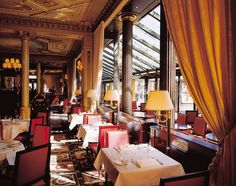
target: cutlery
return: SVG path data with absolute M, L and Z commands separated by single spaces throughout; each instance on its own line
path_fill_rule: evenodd
M 163 165 L 163 163 L 159 160 L 156 158 L 156 161 L 161 165 Z
M 134 161 L 132 158 L 131 161 L 137 168 L 141 168 L 140 165 L 136 162 L 138 161 Z
M 119 153 L 120 153 L 120 150 L 115 147 L 112 148 Z

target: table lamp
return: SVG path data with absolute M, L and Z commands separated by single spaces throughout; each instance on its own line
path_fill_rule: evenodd
M 119 103 L 119 95 L 117 90 L 115 90 L 109 89 L 111 90 L 107 90 L 104 97 L 104 101 L 110 101 L 110 104 L 111 108 L 115 109 L 116 108 L 118 107 Z M 117 105 L 113 106 L 113 101 L 117 101 Z
M 145 109 L 148 110 L 152 110 L 157 112 L 157 117 L 159 120 L 159 122 L 163 122 L 163 123 L 167 121 L 167 120 L 171 118 L 171 110 L 175 109 L 174 108 L 173 104 L 168 91 L 164 90 L 159 90 L 161 91 L 150 91 L 146 105 Z M 165 114 L 161 114 L 161 111 L 166 111 L 166 113 Z
M 175 109 L 174 108 L 173 104 L 168 91 L 164 90 L 159 90 L 161 91 L 151 91 L 149 94 L 145 109 L 148 110 L 158 111 L 157 112 L 157 118 L 160 120 L 158 121 L 163 123 L 167 122 L 167 130 L 168 130 L 167 135 L 167 143 L 166 152 L 168 155 L 170 148 L 170 123 L 166 121 L 169 121 L 167 120 L 171 119 L 171 110 Z M 165 111 L 166 112 L 165 114 L 161 114 L 161 111 Z
M 118 90 L 114 90 L 110 89 L 111 90 L 107 90 L 104 97 L 104 101 L 110 101 L 110 106 L 112 109 L 116 109 L 117 107 L 117 122 L 115 123 L 119 124 L 119 95 Z M 113 101 L 117 101 L 117 105 L 114 105 L 113 107 Z M 114 110 L 113 112 L 113 120 L 114 118 Z

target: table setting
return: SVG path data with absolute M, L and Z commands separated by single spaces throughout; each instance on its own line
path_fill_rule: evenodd
M 138 185 L 143 185 L 148 186 L 159 185 L 159 181 L 161 177 L 176 176 L 184 174 L 184 170 L 181 164 L 159 151 L 148 144 L 142 144 L 136 145 L 130 144 L 132 145 L 125 145 L 120 147 L 104 148 L 100 150 L 94 163 L 94 167 L 99 171 L 102 164 L 104 164 L 105 170 L 109 178 L 114 184 L 116 186 L 127 185 L 125 186 Z
M 14 119 L 10 118 L 8 119 L 1 119 L 0 121 L 2 125 L 2 138 L 6 140 L 10 139 L 14 139 L 18 134 L 29 130 L 29 126 L 30 120 Z
M 25 148 L 23 144 L 16 140 L 0 140 L 0 170 L 5 168 L 8 165 L 14 165 L 15 161 L 15 157 L 17 152 L 20 151 L 24 150 Z

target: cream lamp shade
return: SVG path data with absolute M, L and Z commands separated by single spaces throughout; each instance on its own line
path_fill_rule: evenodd
M 117 90 L 107 90 L 105 95 L 104 98 L 105 101 L 119 101 L 119 95 Z
M 81 90 L 79 89 L 78 88 L 75 92 L 76 95 L 81 95 Z
M 97 99 L 97 93 L 95 89 L 92 89 L 88 90 L 87 96 L 88 98 L 92 98 Z
M 164 90 L 159 90 L 161 91 L 150 91 L 146 105 L 145 109 L 147 110 L 162 111 L 173 110 L 174 108 L 173 104 L 168 91 Z

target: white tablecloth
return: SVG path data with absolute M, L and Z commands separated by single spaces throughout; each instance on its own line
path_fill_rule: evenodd
M 5 140 L 14 139 L 19 133 L 24 132 L 29 130 L 29 126 L 30 120 L 24 120 L 15 119 L 11 120 L 1 120 L 3 128 L 3 139 Z
M 9 165 L 14 165 L 15 161 L 16 152 L 21 151 L 25 149 L 23 144 L 18 141 L 14 140 L 0 140 L 0 168 L 3 168 L 4 162 L 7 159 Z
M 110 123 L 99 123 L 97 124 L 84 124 L 79 126 L 79 129 L 77 134 L 77 138 L 79 139 L 83 139 L 83 147 L 87 147 L 89 142 L 98 142 L 99 128 L 99 126 L 113 125 Z
M 78 114 L 71 114 L 71 118 L 72 116 L 69 128 L 71 131 L 76 125 L 83 124 L 83 118 L 85 113 L 82 113 Z
M 161 177 L 178 176 L 184 174 L 184 170 L 181 164 L 166 155 L 154 148 L 145 144 L 141 145 L 130 145 L 125 147 L 121 149 L 111 148 L 104 148 L 100 150 L 94 163 L 95 169 L 99 170 L 103 162 L 104 163 L 105 171 L 107 172 L 109 179 L 113 182 L 115 186 L 154 186 L 158 186 Z

